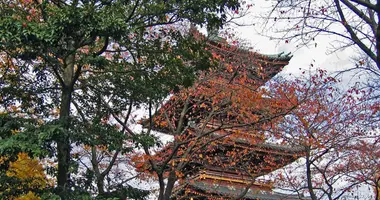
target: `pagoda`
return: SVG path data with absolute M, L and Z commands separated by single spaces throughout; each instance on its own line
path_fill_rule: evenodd
M 221 113 L 214 115 L 211 119 L 205 120 L 210 112 L 208 108 L 212 104 L 207 101 L 208 96 L 201 96 L 203 102 L 200 107 L 196 100 L 188 106 L 194 108 L 187 111 L 183 129 L 180 136 L 188 140 L 199 137 L 201 129 L 203 134 L 207 132 L 204 137 L 198 140 L 191 155 L 182 167 L 182 177 L 172 195 L 172 199 L 245 199 L 250 200 L 307 199 L 300 196 L 277 193 L 273 191 L 273 183 L 260 178 L 294 161 L 303 155 L 303 149 L 296 146 L 289 146 L 266 141 L 265 134 L 256 130 L 263 122 L 258 122 L 248 126 L 244 126 L 239 123 L 242 119 L 232 114 Z M 215 84 L 209 84 L 210 81 L 216 80 L 225 84 L 241 84 L 240 75 L 245 77 L 244 81 L 254 90 L 258 90 L 268 81 L 283 69 L 289 62 L 291 58 L 290 54 L 264 55 L 227 44 L 224 40 L 218 37 L 208 37 L 208 49 L 214 56 L 220 60 L 219 68 L 212 72 L 217 75 L 209 78 L 208 82 L 202 82 L 196 86 L 195 91 L 202 90 L 196 87 L 216 88 Z M 180 113 L 183 103 L 179 97 L 182 92 L 178 92 L 154 115 L 152 129 L 164 133 L 174 135 L 169 130 L 167 120 L 171 119 L 172 124 L 178 123 Z M 261 98 L 256 101 L 257 107 L 247 111 L 259 116 L 268 113 L 269 107 L 277 102 L 269 98 Z M 162 157 L 168 156 L 173 144 L 169 144 L 156 154 Z M 180 155 L 175 155 L 170 165 L 174 166 L 178 163 L 183 163 L 184 157 Z M 169 114 L 164 111 L 171 110 Z M 183 151 L 188 147 L 183 146 Z M 222 87 L 217 91 L 223 91 Z M 147 122 L 143 123 L 147 127 Z M 231 65 L 235 68 L 230 69 Z

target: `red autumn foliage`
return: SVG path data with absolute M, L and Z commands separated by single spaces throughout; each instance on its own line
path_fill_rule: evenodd
M 284 118 L 271 126 L 270 130 L 276 137 L 289 143 L 302 146 L 306 153 L 304 162 L 292 169 L 295 173 L 280 172 L 287 174 L 286 178 L 282 173 L 279 185 L 300 193 L 309 193 L 312 199 L 317 199 L 324 197 L 331 199 L 339 199 L 345 196 L 357 186 L 368 185 L 375 187 L 379 182 L 379 166 L 378 137 L 378 117 L 377 102 L 371 99 L 371 93 L 368 91 L 352 88 L 346 92 L 339 90 L 335 79 L 326 75 L 325 71 L 320 70 L 317 74 L 306 80 L 298 80 L 295 84 L 283 83 L 283 88 L 292 88 L 302 102 Z

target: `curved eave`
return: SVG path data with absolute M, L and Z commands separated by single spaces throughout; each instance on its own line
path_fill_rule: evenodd
M 175 195 L 181 193 L 181 191 L 185 193 L 184 198 L 192 193 L 197 194 L 197 196 L 209 197 L 213 199 L 225 199 L 225 197 L 235 198 L 239 196 L 244 192 L 246 193 L 242 199 L 269 200 L 292 200 L 309 199 L 297 196 L 299 195 L 293 194 L 284 194 L 271 191 L 262 190 L 259 188 L 250 188 L 247 192 L 245 187 L 238 187 L 232 184 L 227 186 L 223 185 L 220 185 L 216 183 L 209 183 L 202 181 L 196 181 L 190 182 L 190 181 L 185 185 L 181 187 L 181 188 L 175 191 Z M 192 187 L 195 190 L 191 190 Z M 188 192 L 185 192 L 187 188 Z
M 282 52 L 275 54 L 263 54 L 245 49 L 240 48 L 236 46 L 228 44 L 227 42 L 223 42 L 223 40 L 221 39 L 217 41 L 213 40 L 208 40 L 209 46 L 219 48 L 223 47 L 227 49 L 223 49 L 223 51 L 232 51 L 241 53 L 246 54 L 248 54 L 258 60 L 266 61 L 271 62 L 277 62 L 282 61 L 288 63 L 291 59 L 293 56 L 290 51 L 289 53 Z
M 286 52 L 280 52 L 282 53 L 274 54 L 261 54 L 261 56 L 268 58 L 270 60 L 284 61 L 288 61 L 288 63 L 293 56 L 290 52 L 286 54 L 284 53 Z

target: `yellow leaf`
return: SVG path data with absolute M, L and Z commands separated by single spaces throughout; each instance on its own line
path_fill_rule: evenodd
M 32 159 L 25 153 L 18 153 L 18 158 L 15 162 L 11 162 L 8 170 L 6 173 L 7 176 L 12 177 L 16 177 L 22 180 L 27 181 L 28 181 L 28 187 L 39 188 L 45 188 L 47 184 L 46 176 L 43 169 L 42 165 L 36 159 Z
M 40 200 L 40 197 L 36 196 L 33 192 L 29 191 L 26 195 L 23 195 L 14 199 L 15 200 Z

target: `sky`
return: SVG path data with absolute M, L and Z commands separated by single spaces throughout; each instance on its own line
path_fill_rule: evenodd
M 248 0 L 247 4 L 252 4 L 249 14 L 241 19 L 237 20 L 240 24 L 255 24 L 248 26 L 233 26 L 232 30 L 235 32 L 237 38 L 248 41 L 252 46 L 254 51 L 265 54 L 273 54 L 283 52 L 287 53 L 291 52 L 293 56 L 288 66 L 285 67 L 282 73 L 283 75 L 291 73 L 292 74 L 300 74 L 300 69 L 310 69 L 311 63 L 316 68 L 326 69 L 328 71 L 332 73 L 342 69 L 346 69 L 354 66 L 354 65 L 350 57 L 354 51 L 351 49 L 347 49 L 344 51 L 339 51 L 333 54 L 328 54 L 328 49 L 331 48 L 332 37 L 326 36 L 320 36 L 316 38 L 318 45 L 312 45 L 308 47 L 297 48 L 295 43 L 291 41 L 286 42 L 284 41 L 272 40 L 268 37 L 263 36 L 259 34 L 262 30 L 262 26 L 256 18 L 266 14 L 269 12 L 274 1 L 270 0 L 256 0 L 249 2 Z M 275 34 L 269 32 L 267 35 Z

